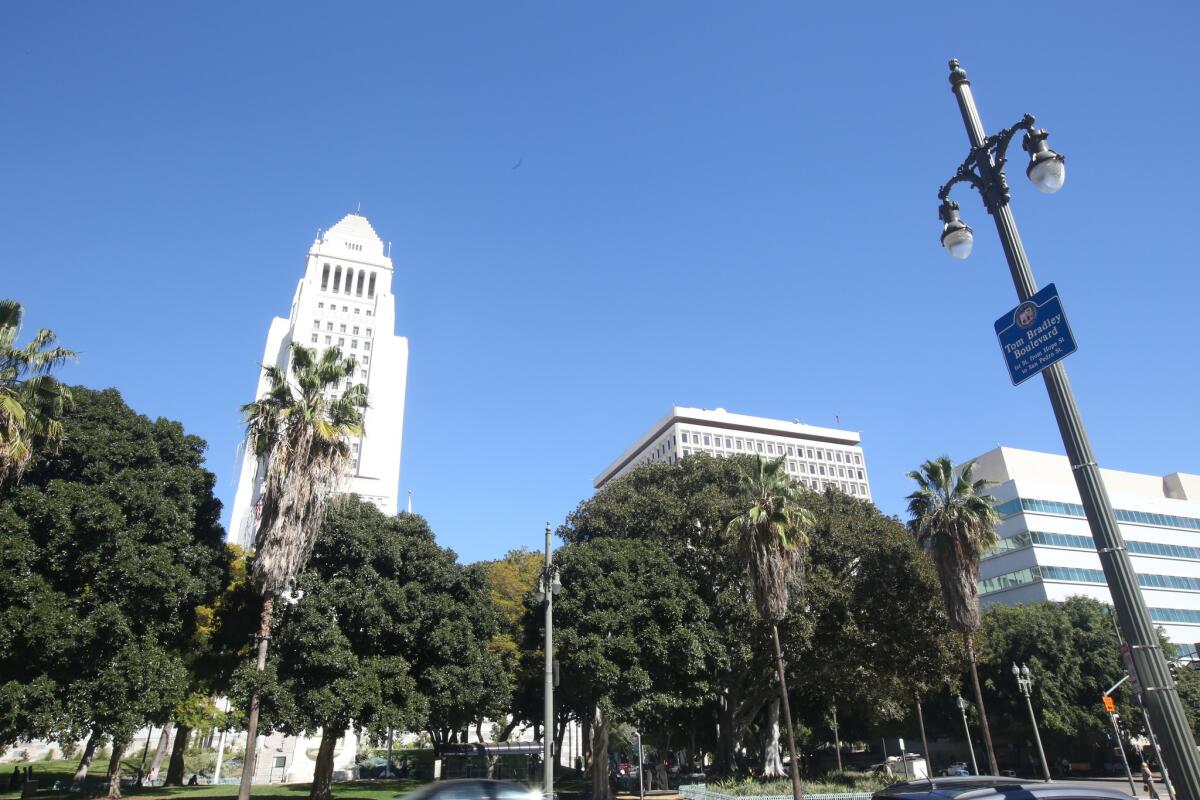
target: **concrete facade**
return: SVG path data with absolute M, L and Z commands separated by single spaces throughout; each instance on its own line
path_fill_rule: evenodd
M 396 514 L 401 455 L 408 355 L 408 339 L 395 335 L 395 303 L 392 291 L 393 265 L 385 246 L 366 218 L 352 213 L 315 239 L 307 255 L 305 271 L 296 288 L 288 317 L 272 319 L 261 363 L 287 368 L 292 342 L 320 349 L 336 346 L 359 363 L 353 381 L 367 385 L 369 406 L 364 419 L 365 435 L 350 444 L 355 457 L 342 489 L 373 503 L 387 514 Z M 241 469 L 231 515 L 229 539 L 245 547 L 253 547 L 262 479 L 260 462 L 244 444 L 240 453 Z M 264 395 L 268 384 L 260 369 L 255 397 Z
M 1000 446 L 976 458 L 975 476 L 997 482 L 989 491 L 998 501 L 1000 545 L 981 562 L 981 605 L 1016 604 L 1046 600 L 1061 601 L 1077 594 L 1112 603 L 1067 457 Z M 1101 473 L 1153 620 L 1187 653 L 1200 641 L 1200 476 L 1181 473 L 1158 476 L 1103 469 Z
M 831 485 L 852 496 L 868 500 L 871 496 L 860 434 L 852 431 L 824 428 L 800 423 L 731 413 L 722 408 L 711 410 L 675 406 L 594 479 L 597 490 L 611 480 L 626 474 L 641 464 L 655 462 L 676 463 L 680 459 L 701 451 L 718 458 L 744 454 L 758 454 L 770 459 L 785 457 L 787 473 L 806 486 L 820 492 Z

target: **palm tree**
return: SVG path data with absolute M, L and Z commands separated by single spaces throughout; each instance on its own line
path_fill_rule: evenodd
M 320 351 L 293 343 L 290 371 L 274 366 L 263 367 L 269 388 L 259 400 L 241 407 L 247 424 L 247 437 L 265 472 L 256 537 L 252 579 L 262 601 L 256 670 L 264 672 L 275 597 L 288 588 L 304 568 L 311 553 L 326 502 L 339 485 L 348 468 L 352 451 L 347 439 L 363 435 L 363 412 L 367 405 L 366 386 L 351 382 L 357 367 L 353 357 L 344 358 L 337 347 Z M 248 718 L 246 755 L 239 792 L 239 800 L 248 800 L 254 772 L 255 750 L 260 697 L 257 689 L 252 693 Z M 344 380 L 346 387 L 337 393 Z
M 804 555 L 808 541 L 808 532 L 814 524 L 812 514 L 802 505 L 802 489 L 785 472 L 783 458 L 767 461 L 756 455 L 751 471 L 739 466 L 742 493 L 747 503 L 745 510 L 728 521 L 726 531 L 738 537 L 739 547 L 745 559 L 755 605 L 761 617 L 771 624 L 778 684 L 787 732 L 794 800 L 801 800 L 803 793 L 800 780 L 778 625 L 786 615 L 792 586 L 804 577 Z
M 73 351 L 57 346 L 55 333 L 43 328 L 23 348 L 16 345 L 24 314 L 23 306 L 13 300 L 0 300 L 0 487 L 11 481 L 19 481 L 33 454 L 40 448 L 55 452 L 63 439 L 62 413 L 71 401 L 70 391 L 49 374 L 55 368 L 76 357 Z
M 919 542 L 932 552 L 942 589 L 944 603 L 951 626 L 962 635 L 992 775 L 999 775 L 977 671 L 973 635 L 980 625 L 979 592 L 980 560 L 996 541 L 995 528 L 998 518 L 993 506 L 993 499 L 983 492 L 993 483 L 982 479 L 972 481 L 973 461 L 964 465 L 957 475 L 948 456 L 944 455 L 921 465 L 920 469 L 906 474 L 918 484 L 918 489 L 908 496 L 909 526 Z

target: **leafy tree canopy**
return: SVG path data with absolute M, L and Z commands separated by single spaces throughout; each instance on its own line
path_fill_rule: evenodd
M 77 737 L 91 728 L 125 741 L 148 719 L 163 717 L 183 695 L 186 682 L 182 653 L 197 635 L 198 607 L 212 603 L 226 579 L 229 558 L 218 521 L 220 505 L 213 495 L 214 476 L 203 467 L 204 442 L 166 418 L 152 421 L 128 408 L 116 390 L 97 391 L 75 386 L 73 407 L 63 415 L 64 440 L 60 452 L 38 454 L 27 468 L 23 483 L 0 494 L 0 741 L 23 737 Z

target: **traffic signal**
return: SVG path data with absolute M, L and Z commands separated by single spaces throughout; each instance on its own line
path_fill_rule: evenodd
M 1115 713 L 1116 707 L 1114 702 L 1111 696 L 1105 695 L 1102 699 L 1105 710 L 1109 713 Z

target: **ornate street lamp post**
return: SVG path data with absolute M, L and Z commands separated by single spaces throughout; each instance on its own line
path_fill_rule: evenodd
M 1161 734 L 1164 755 L 1183 800 L 1200 800 L 1200 758 L 1127 552 L 1063 364 L 1059 361 L 1041 371 L 1114 604 L 1123 638 L 1129 643 L 1136 673 L 1144 689 L 1149 716 Z M 1042 193 L 1056 193 L 1065 180 L 1064 158 L 1046 147 L 1047 132 L 1035 128 L 1031 114 L 996 135 L 987 136 L 975 104 L 967 74 L 956 60 L 951 60 L 949 77 L 972 149 L 952 179 L 939 189 L 939 216 L 943 224 L 942 243 L 952 257 L 965 260 L 973 246 L 973 231 L 959 217 L 959 205 L 948 198 L 954 185 L 965 182 L 979 191 L 997 229 L 1019 300 L 1024 303 L 1038 290 L 1009 205 L 1010 195 L 1004 169 L 1008 147 L 1016 133 L 1024 130 L 1023 149 L 1031 155 L 1026 174 Z
M 966 712 L 967 704 L 960 694 L 957 697 L 957 705 L 960 711 L 964 727 L 964 734 L 970 755 L 972 767 L 972 771 L 974 775 L 979 775 L 979 771 L 969 729 Z
M 548 521 L 545 530 L 545 559 L 536 594 L 537 601 L 545 604 L 544 710 L 544 728 L 543 732 L 544 752 L 544 795 L 547 800 L 554 800 L 554 752 L 554 705 L 553 694 L 554 690 L 553 623 L 553 598 L 562 590 L 558 570 L 552 565 L 551 528 Z
M 1047 763 L 1031 701 L 1032 676 L 1028 667 L 1023 664 L 1019 669 L 1015 662 L 1012 666 L 1012 672 L 1018 683 L 1020 692 L 1024 695 L 1029 713 L 1044 776 L 1047 782 L 1052 782 L 1052 777 Z

